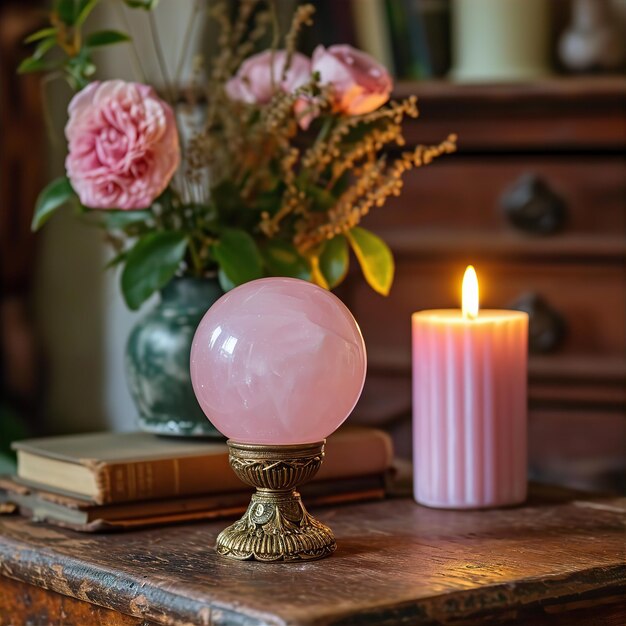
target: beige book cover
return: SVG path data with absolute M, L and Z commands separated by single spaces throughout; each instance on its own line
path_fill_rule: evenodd
M 241 483 L 229 467 L 226 443 L 158 437 L 149 433 L 133 432 L 129 433 L 97 433 L 25 440 L 12 444 L 18 455 L 17 479 L 26 484 L 84 498 L 100 504 L 212 493 L 227 493 L 241 489 Z M 393 454 L 390 437 L 382 431 L 368 427 L 347 425 L 328 438 L 325 460 L 318 474 L 318 480 L 355 477 L 382 473 L 391 466 Z

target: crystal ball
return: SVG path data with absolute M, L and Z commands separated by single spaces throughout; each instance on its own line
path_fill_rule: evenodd
M 266 278 L 243 284 L 224 295 L 210 308 L 198 326 L 192 343 L 190 364 L 193 387 L 200 406 L 210 421 L 227 437 L 239 443 L 284 445 L 317 442 L 327 437 L 350 415 L 361 393 L 366 375 L 366 350 L 359 327 L 349 310 L 335 295 L 306 281 L 290 278 Z

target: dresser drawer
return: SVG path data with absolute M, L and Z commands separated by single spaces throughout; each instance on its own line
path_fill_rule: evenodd
M 421 230 L 426 229 L 443 230 L 447 233 L 520 233 L 530 240 L 552 236 L 560 233 L 586 236 L 623 234 L 626 230 L 626 178 L 624 174 L 624 161 L 618 157 L 514 156 L 503 155 L 498 157 L 449 156 L 425 168 L 414 171 L 406 177 L 402 196 L 392 200 L 382 209 L 373 211 L 367 219 L 368 226 L 376 230 L 396 229 Z
M 511 308 L 528 301 L 530 294 L 541 300 L 548 312 L 541 311 L 541 319 L 531 317 L 531 331 L 550 333 L 550 312 L 560 327 L 555 331 L 558 335 L 551 344 L 549 336 L 535 346 L 534 353 L 541 356 L 541 376 L 558 375 L 561 369 L 565 377 L 570 377 L 563 365 L 574 359 L 605 359 L 609 357 L 619 361 L 626 359 L 626 270 L 623 264 L 541 263 L 496 262 L 472 258 L 462 262 L 417 260 L 406 260 L 398 266 L 395 283 L 387 299 L 374 294 L 362 281 L 351 281 L 347 300 L 362 329 L 368 348 L 370 367 L 384 371 L 410 368 L 410 317 L 412 312 L 423 309 L 460 307 L 460 288 L 465 264 L 471 262 L 476 265 L 480 281 L 481 305 L 485 308 Z M 533 329 L 534 319 L 539 319 L 542 328 Z
M 572 151 L 623 152 L 625 113 L 626 83 L 623 76 L 553 78 L 535 82 L 476 84 L 458 84 L 442 81 L 396 84 L 397 97 L 417 95 L 419 99 L 420 117 L 415 120 L 408 120 L 405 126 L 405 137 L 409 146 L 421 143 L 436 143 L 453 131 L 459 135 L 459 150 L 475 153 L 530 151 L 537 153 Z

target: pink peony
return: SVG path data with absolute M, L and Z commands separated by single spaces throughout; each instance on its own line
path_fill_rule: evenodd
M 69 144 L 69 152 L 65 163 L 68 177 L 82 204 L 92 208 L 117 209 L 139 209 L 148 207 L 167 186 L 180 162 L 180 148 L 174 115 L 170 106 L 159 98 L 150 86 L 118 80 L 92 83 L 74 96 L 69 106 L 69 120 L 64 130 Z
M 297 88 L 311 81 L 311 63 L 307 57 L 299 53 L 293 53 L 289 69 L 284 80 L 281 80 L 288 53 L 284 50 L 276 50 L 272 55 L 272 51 L 266 51 L 252 56 L 245 60 L 234 77 L 229 80 L 226 85 L 226 92 L 232 100 L 241 101 L 251 104 L 265 104 L 270 101 L 276 88 L 288 93 L 294 92 Z
M 318 46 L 313 53 L 312 62 L 312 71 L 319 73 L 321 84 L 333 84 L 336 109 L 350 115 L 359 115 L 371 112 L 383 105 L 389 98 L 392 87 L 392 80 L 386 68 L 377 62 L 369 55 L 348 45 L 333 45 L 326 49 L 322 46 Z

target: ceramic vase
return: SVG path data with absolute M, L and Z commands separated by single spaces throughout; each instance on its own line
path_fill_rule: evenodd
M 189 372 L 189 363 L 191 344 L 195 330 L 203 316 L 213 303 L 224 293 L 215 277 L 204 279 L 186 277 L 173 279 L 160 293 L 160 303 L 134 326 L 128 339 L 125 356 L 127 377 L 130 392 L 138 411 L 139 423 L 142 430 L 162 435 L 192 437 L 208 437 L 223 438 L 203 413 L 194 395 Z

